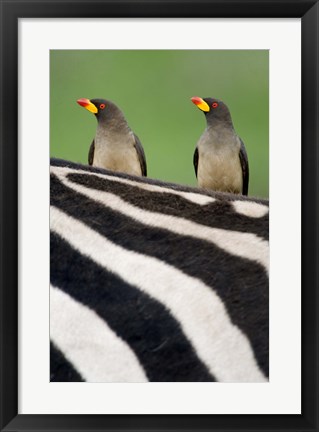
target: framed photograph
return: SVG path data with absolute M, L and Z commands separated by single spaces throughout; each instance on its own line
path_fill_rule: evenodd
M 318 1 L 214 1 L 202 2 L 70 1 L 14 2 L 1 0 L 1 271 L 1 431 L 124 430 L 264 430 L 318 431 L 318 387 L 317 263 L 318 28 Z

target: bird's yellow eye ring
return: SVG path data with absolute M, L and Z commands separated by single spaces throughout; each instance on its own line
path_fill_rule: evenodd
M 212 105 L 213 108 L 217 108 L 218 107 L 218 103 L 216 102 L 215 101 Z
M 100 109 L 104 109 L 105 108 L 105 104 L 103 103 L 101 104 L 100 105 Z

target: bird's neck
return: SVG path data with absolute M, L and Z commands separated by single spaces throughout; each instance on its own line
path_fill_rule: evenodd
M 207 129 L 210 130 L 214 130 L 218 131 L 220 130 L 227 129 L 233 131 L 234 131 L 234 127 L 232 121 L 232 119 L 230 118 L 226 120 L 225 119 L 221 120 L 220 120 L 217 118 L 210 118 L 208 122 L 207 123 Z
M 98 125 L 96 132 L 95 139 L 95 147 L 96 153 L 105 148 L 112 149 L 117 151 L 123 147 L 125 148 L 130 141 L 131 143 L 131 138 L 132 132 L 126 122 L 119 122 L 107 122 Z
M 99 122 L 98 125 L 97 129 L 97 133 L 105 135 L 123 135 L 128 134 L 132 131 L 131 130 L 128 125 L 124 116 L 122 118 L 118 118 L 114 119 L 111 117 L 102 123 L 103 122 Z
M 237 137 L 236 133 L 231 125 L 225 125 L 225 123 L 217 122 L 214 125 L 210 124 L 208 125 L 203 135 L 204 139 L 202 141 L 207 144 L 211 149 L 212 145 L 215 149 L 217 151 L 225 148 L 225 142 L 229 143 L 229 148 L 233 147 L 233 146 L 237 147 Z

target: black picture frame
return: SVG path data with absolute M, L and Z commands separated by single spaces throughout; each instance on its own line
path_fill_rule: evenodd
M 318 262 L 318 117 L 318 86 L 319 6 L 316 0 L 190 0 L 154 0 L 100 0 L 48 1 L 0 0 L 1 10 L 1 144 L 0 148 L 1 174 L 1 221 L 0 230 L 1 242 L 0 257 L 1 293 L 1 347 L 1 370 L 0 421 L 1 431 L 124 431 L 223 431 L 319 431 L 318 412 L 318 311 L 318 273 L 316 269 Z M 302 29 L 302 266 L 302 415 L 297 415 L 35 415 L 18 415 L 18 170 L 18 57 L 18 18 L 62 18 L 100 17 L 160 17 L 285 18 L 301 17 Z M 292 210 L 287 208 L 287 218 Z

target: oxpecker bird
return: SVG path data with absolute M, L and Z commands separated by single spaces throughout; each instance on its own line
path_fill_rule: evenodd
M 113 102 L 102 99 L 92 99 L 90 100 L 82 98 L 77 100 L 77 103 L 95 115 L 98 123 L 95 136 L 89 149 L 88 160 L 89 165 L 126 173 L 139 176 L 147 176 L 147 169 L 145 155 L 142 145 L 139 139 L 130 128 L 122 112 Z
M 226 104 L 217 99 L 209 98 L 191 97 L 192 102 L 205 114 L 207 125 L 197 144 L 193 159 L 195 171 L 199 187 L 220 191 L 248 195 L 249 172 L 248 159 L 244 143 L 236 133 L 234 129 L 230 112 Z

